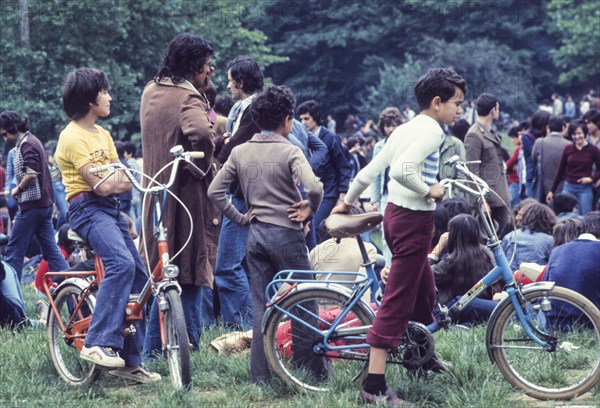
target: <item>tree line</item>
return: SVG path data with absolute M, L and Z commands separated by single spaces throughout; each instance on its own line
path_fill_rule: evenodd
M 82 65 L 104 69 L 110 80 L 113 99 L 111 116 L 104 122 L 116 139 L 138 140 L 139 136 L 139 103 L 144 86 L 155 75 L 168 41 L 178 33 L 188 31 L 198 34 L 214 45 L 216 71 L 213 77 L 220 93 L 226 93 L 226 63 L 236 55 L 245 54 L 257 59 L 272 82 L 289 86 L 300 100 L 315 99 L 329 112 L 341 119 L 350 112 L 372 118 L 387 105 L 413 105 L 412 84 L 430 66 L 452 66 L 467 79 L 470 87 L 468 98 L 474 98 L 481 92 L 495 92 L 505 109 L 517 115 L 528 116 L 539 101 L 554 92 L 587 92 L 587 88 L 598 88 L 600 72 L 600 32 L 597 28 L 600 11 L 593 3 L 580 0 L 454 0 L 447 2 L 431 0 L 371 0 L 367 2 L 344 0 L 205 0 L 98 0 L 91 2 L 64 0 L 10 0 L 0 2 L 0 18 L 3 32 L 0 50 L 2 56 L 0 93 L 1 109 L 12 109 L 30 117 L 34 132 L 43 140 L 53 140 L 68 120 L 60 105 L 60 87 L 67 72 Z

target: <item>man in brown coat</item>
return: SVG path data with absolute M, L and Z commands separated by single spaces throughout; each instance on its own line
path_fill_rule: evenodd
M 200 37 L 187 33 L 176 36 L 170 43 L 157 77 L 146 86 L 141 100 L 140 117 L 144 158 L 144 173 L 153 176 L 173 158 L 169 152 L 173 146 L 182 145 L 185 151 L 203 151 L 206 157 L 195 162 L 207 175 L 202 179 L 185 168 L 180 168 L 176 181 L 171 190 L 185 205 L 191 213 L 194 221 L 192 226 L 186 212 L 171 196 L 168 200 L 163 220 L 168 232 L 168 245 L 172 254 L 181 250 L 193 228 L 190 242 L 173 262 L 180 269 L 179 282 L 182 288 L 181 296 L 190 340 L 194 347 L 198 348 L 201 328 L 201 299 L 203 291 L 210 291 L 213 283 L 213 273 L 220 223 L 220 212 L 207 198 L 207 190 L 216 172 L 211 164 L 214 150 L 212 125 L 207 115 L 208 107 L 204 92 L 208 86 L 213 68 L 209 64 L 214 49 Z M 145 356 L 149 357 L 161 347 L 156 300 L 152 308 L 144 349 Z M 147 246 L 151 268 L 158 262 L 157 248 L 152 232 L 152 216 L 147 204 L 142 215 L 146 235 L 143 244 Z M 156 178 L 159 183 L 166 183 L 170 172 L 166 170 Z M 145 251 L 143 245 L 140 250 L 142 257 Z
M 493 95 L 485 93 L 478 97 L 476 102 L 477 116 L 476 122 L 472 125 L 465 137 L 466 161 L 481 161 L 481 164 L 470 164 L 470 170 L 488 183 L 493 192 L 488 196 L 487 200 L 492 218 L 498 223 L 497 232 L 501 238 L 510 222 L 510 212 L 505 206 L 510 204 L 510 198 L 506 176 L 506 169 L 503 161 L 500 135 L 492 128 L 492 124 L 499 116 L 500 109 L 498 99 Z

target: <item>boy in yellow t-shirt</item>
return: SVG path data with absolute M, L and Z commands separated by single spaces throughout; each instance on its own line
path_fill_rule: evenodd
M 159 374 L 148 371 L 142 364 L 141 353 L 145 332 L 145 320 L 135 322 L 136 333 L 124 337 L 125 319 L 125 309 L 131 293 L 139 293 L 147 280 L 147 274 L 128 229 L 126 221 L 119 212 L 118 194 L 130 191 L 132 187 L 127 177 L 111 177 L 94 189 L 101 176 L 90 174 L 90 167 L 119 161 L 113 141 L 109 133 L 95 123 L 98 118 L 109 116 L 111 98 L 108 92 L 108 80 L 102 71 L 88 68 L 80 68 L 68 74 L 62 88 L 63 109 L 72 120 L 60 134 L 55 157 L 61 169 L 69 203 L 69 222 L 73 230 L 90 244 L 103 261 L 106 274 L 99 289 L 92 321 L 81 352 L 81 358 L 102 366 L 113 368 L 111 374 L 144 383 L 157 381 L 161 378 Z

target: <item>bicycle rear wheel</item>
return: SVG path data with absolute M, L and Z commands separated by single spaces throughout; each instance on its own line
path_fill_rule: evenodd
M 76 342 L 83 343 L 95 305 L 95 298 L 93 294 L 88 295 L 84 300 L 81 296 L 83 291 L 81 287 L 75 284 L 67 284 L 59 289 L 55 296 L 54 302 L 58 312 L 57 316 L 51 308 L 49 315 L 47 325 L 49 340 L 50 355 L 55 368 L 61 378 L 70 385 L 79 386 L 95 380 L 100 373 L 94 364 L 80 358 L 80 351 L 75 347 Z M 67 326 L 76 307 L 81 301 L 79 309 L 74 316 L 71 326 Z M 68 339 L 65 335 L 76 335 L 80 334 L 84 335 L 76 339 Z M 62 331 L 60 321 L 66 329 L 66 334 Z M 83 325 L 78 327 L 85 319 L 89 321 Z
M 315 289 L 294 293 L 279 303 L 279 307 L 289 313 L 284 313 L 280 310 L 274 310 L 266 325 L 264 343 L 266 357 L 271 371 L 285 383 L 300 391 L 330 391 L 335 382 L 362 381 L 367 373 L 369 347 L 357 349 L 346 348 L 325 354 L 318 354 L 313 347 L 324 340 L 321 335 L 297 322 L 292 323 L 291 314 L 314 327 L 318 327 L 321 331 L 329 330 L 332 322 L 348 305 L 348 297 L 335 291 L 324 289 Z M 328 345 L 347 346 L 365 343 L 367 329 L 372 325 L 374 313 L 359 301 L 351 310 L 344 320 L 338 325 L 337 330 L 361 326 L 369 326 L 351 339 L 342 337 L 333 337 L 328 341 Z
M 185 319 L 180 297 L 176 289 L 172 288 L 166 290 L 165 297 L 168 307 L 164 312 L 164 326 L 167 343 L 164 352 L 168 363 L 172 384 L 178 389 L 191 387 L 190 348 Z
M 525 303 L 522 310 L 530 322 L 531 327 L 548 335 L 547 341 L 555 345 L 555 351 L 547 351 L 535 343 L 527 336 L 516 315 L 512 304 L 508 301 L 490 320 L 488 328 L 488 350 L 506 379 L 532 397 L 544 400 L 552 399 L 559 400 L 572 399 L 590 390 L 600 379 L 600 313 L 593 303 L 581 295 L 568 289 L 556 286 L 549 290 L 539 289 L 524 293 Z

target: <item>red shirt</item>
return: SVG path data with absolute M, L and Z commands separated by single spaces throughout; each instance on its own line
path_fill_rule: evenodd
M 517 146 L 511 158 L 506 162 L 507 170 L 507 182 L 510 183 L 519 183 L 518 170 L 512 168 L 518 164 L 518 156 L 521 146 L 519 146 L 521 145 Z

